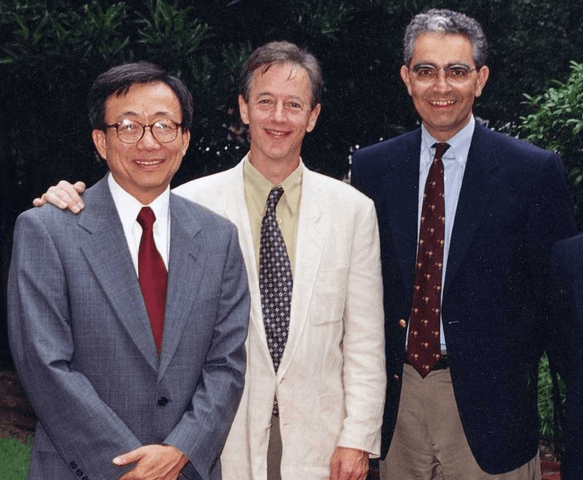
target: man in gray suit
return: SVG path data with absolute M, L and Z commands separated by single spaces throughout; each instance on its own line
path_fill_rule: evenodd
M 218 479 L 221 475 L 219 456 L 242 394 L 245 365 L 244 345 L 249 317 L 249 296 L 245 268 L 234 225 L 205 209 L 170 193 L 169 184 L 189 145 L 193 99 L 183 83 L 152 64 L 140 63 L 114 67 L 99 77 L 90 92 L 90 115 L 94 145 L 111 172 L 85 194 L 85 210 L 77 216 L 50 206 L 24 212 L 17 221 L 8 292 L 10 346 L 14 361 L 39 419 L 28 478 L 45 480 L 82 479 Z

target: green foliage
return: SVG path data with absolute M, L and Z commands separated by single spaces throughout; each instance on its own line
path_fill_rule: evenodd
M 209 0 L 203 3 L 184 0 L 135 0 L 109 1 L 91 0 L 84 4 L 62 0 L 5 0 L 0 3 L 0 95 L 6 121 L 0 123 L 9 136 L 0 143 L 0 155 L 22 180 L 22 191 L 42 191 L 59 177 L 84 178 L 91 183 L 104 172 L 93 159 L 84 107 L 86 94 L 97 74 L 118 63 L 140 60 L 157 62 L 184 80 L 195 96 L 195 120 L 191 149 L 175 182 L 227 168 L 239 160 L 246 148 L 246 137 L 241 128 L 236 104 L 237 78 L 242 63 L 253 48 L 268 41 L 288 39 L 308 48 L 321 60 L 325 76 L 324 107 L 315 131 L 305 139 L 304 160 L 314 169 L 342 177 L 348 170 L 348 157 L 352 148 L 396 135 L 417 126 L 418 120 L 398 74 L 402 59 L 402 38 L 405 27 L 413 15 L 429 7 L 446 7 L 466 12 L 481 21 L 489 39 L 492 76 L 475 112 L 490 122 L 491 126 L 514 125 L 528 107 L 519 103 L 522 91 L 542 92 L 551 78 L 566 79 L 569 59 L 579 59 L 583 50 L 583 29 L 578 2 L 552 2 L 548 0 L 406 0 L 399 2 L 387 0 L 349 0 L 266 2 L 258 0 Z
M 28 3 L 14 2 L 14 6 L 3 18 L 2 23 L 16 25 L 12 40 L 5 43 L 2 48 L 5 55 L 0 61 L 6 63 L 38 61 L 43 57 L 77 56 L 83 58 L 99 57 L 107 59 L 114 58 L 125 59 L 117 57 L 129 43 L 129 37 L 123 32 L 123 21 L 127 14 L 127 6 L 123 3 L 114 4 L 105 9 L 97 1 L 93 1 L 76 10 L 71 8 L 66 2 L 57 2 L 57 8 L 52 8 L 42 3 Z
M 550 373 L 548 357 L 544 355 L 539 362 L 538 385 L 538 409 L 540 420 L 540 427 L 541 437 L 547 439 L 551 439 L 555 438 L 554 412 L 553 391 L 553 387 Z M 560 400 L 564 404 L 565 399 L 565 393 L 566 389 L 563 381 L 559 379 Z
M 523 118 L 519 130 L 527 140 L 549 150 L 557 152 L 565 162 L 571 187 L 575 197 L 576 214 L 579 226 L 583 226 L 583 64 L 571 61 L 571 73 L 567 81 L 563 83 L 557 81 L 553 82 L 553 86 L 540 95 L 531 95 L 525 94 L 526 102 L 533 112 Z
M 343 2 L 337 4 L 320 1 L 319 2 L 303 1 L 298 2 L 294 12 L 299 26 L 305 28 L 307 34 L 312 37 L 322 36 L 334 40 L 338 40 L 342 29 L 353 19 L 352 14 L 355 10 L 352 6 L 348 5 Z
M 17 439 L 12 438 L 0 438 L 0 471 L 2 474 L 2 478 L 13 480 L 26 480 L 27 476 L 29 460 L 32 447 L 30 443 L 22 444 Z
M 150 60 L 159 63 L 163 61 L 179 66 L 185 59 L 198 54 L 203 43 L 211 37 L 209 26 L 203 23 L 198 19 L 192 17 L 192 8 L 188 7 L 180 9 L 161 0 L 148 0 L 148 10 L 145 15 L 137 11 L 136 23 L 139 27 L 137 34 L 137 42 L 143 44 L 145 48 L 154 52 L 156 56 Z M 174 74 L 181 76 L 181 69 L 177 69 Z

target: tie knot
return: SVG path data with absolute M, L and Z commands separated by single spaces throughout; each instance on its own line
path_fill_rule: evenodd
M 156 218 L 154 213 L 150 207 L 143 207 L 140 212 L 137 218 L 138 223 L 139 223 L 143 230 L 151 230 Z
M 267 209 L 270 210 L 275 210 L 275 208 L 278 203 L 284 192 L 283 188 L 280 186 L 275 186 L 270 192 L 267 201 Z
M 432 146 L 436 148 L 435 153 L 435 159 L 441 159 L 445 152 L 449 149 L 450 145 L 446 143 L 437 143 Z

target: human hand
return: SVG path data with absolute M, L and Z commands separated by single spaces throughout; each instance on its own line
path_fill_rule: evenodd
M 331 459 L 330 464 L 331 467 L 330 480 L 365 480 L 369 469 L 369 456 L 367 452 L 357 449 L 342 447 L 337 447 Z
M 181 471 L 188 462 L 188 457 L 175 447 L 163 445 L 146 445 L 138 448 L 132 451 L 117 457 L 113 461 L 114 465 L 123 466 L 133 463 L 136 463 L 133 469 L 122 476 L 119 480 L 176 480 L 180 474 Z
M 40 207 L 46 203 L 50 203 L 62 209 L 70 209 L 73 213 L 77 213 L 84 208 L 84 203 L 79 195 L 85 191 L 86 187 L 84 183 L 80 181 L 77 182 L 73 185 L 62 179 L 56 186 L 52 186 L 39 198 L 35 198 L 32 204 L 36 207 Z

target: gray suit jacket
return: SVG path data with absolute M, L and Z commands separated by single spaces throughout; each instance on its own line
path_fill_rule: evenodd
M 40 421 L 34 441 L 29 478 L 46 480 L 81 479 L 115 479 L 127 471 L 111 464 L 113 457 L 146 444 L 170 444 L 184 452 L 202 479 L 220 478 L 218 459 L 239 402 L 243 386 L 245 363 L 244 344 L 248 328 L 249 308 L 247 277 L 234 226 L 202 207 L 171 194 L 170 202 L 171 226 L 168 290 L 162 352 L 158 357 L 142 295 L 121 224 L 105 178 L 85 193 L 86 210 L 76 216 L 49 206 L 24 212 L 17 221 L 8 292 L 10 346 L 17 369 Z

